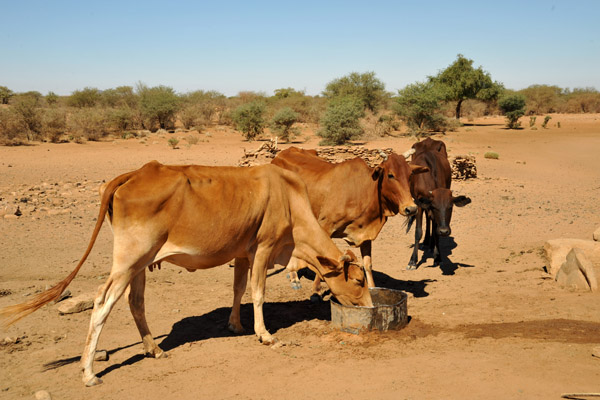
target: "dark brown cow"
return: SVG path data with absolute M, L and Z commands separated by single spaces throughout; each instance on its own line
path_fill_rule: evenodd
M 451 190 L 451 168 L 447 158 L 446 145 L 441 141 L 429 138 L 417 143 L 412 146 L 415 151 L 412 155 L 411 165 L 426 167 L 430 169 L 428 173 L 411 176 L 410 187 L 411 193 L 418 207 L 417 215 L 410 218 L 407 229 L 408 232 L 414 219 L 416 220 L 415 237 L 415 245 L 407 269 L 417 269 L 418 249 L 419 242 L 422 236 L 422 218 L 424 211 L 426 216 L 426 233 L 424 243 L 434 255 L 434 265 L 439 265 L 442 260 L 439 245 L 439 236 L 449 236 L 451 232 L 450 224 L 452 215 L 453 206 L 463 207 L 471 202 L 470 198 L 463 196 L 454 197 Z
M 155 342 L 146 322 L 144 306 L 145 268 L 166 261 L 190 270 L 211 268 L 235 259 L 234 296 L 229 326 L 235 333 L 243 330 L 240 320 L 240 301 L 245 290 L 249 270 L 251 278 L 255 333 L 263 343 L 272 343 L 274 339 L 265 328 L 262 311 L 267 270 L 276 263 L 285 265 L 292 256 L 310 265 L 328 284 L 332 292 L 342 304 L 371 306 L 372 302 L 362 269 L 353 263 L 356 259 L 352 252 L 343 255 L 319 225 L 311 211 L 305 185 L 298 175 L 272 165 L 247 168 L 190 166 L 167 166 L 152 162 L 138 170 L 120 176 L 101 187 L 101 204 L 98 219 L 87 249 L 74 271 L 57 285 L 26 303 L 5 308 L 0 313 L 12 323 L 57 298 L 75 277 L 91 250 L 106 216 L 111 222 L 114 235 L 113 264 L 108 281 L 98 289 L 82 360 L 83 380 L 88 386 L 102 382 L 93 374 L 93 360 L 100 333 L 112 308 L 129 285 L 129 304 L 146 353 L 157 358 L 164 354 Z
M 298 173 L 306 184 L 312 209 L 319 223 L 330 236 L 336 238 L 344 238 L 350 245 L 360 247 L 369 287 L 375 286 L 372 274 L 371 241 L 375 239 L 385 223 L 388 217 L 398 214 L 409 216 L 418 211 L 409 191 L 409 176 L 427 171 L 427 167 L 409 166 L 404 157 L 392 153 L 381 164 L 374 168 L 369 167 L 363 159 L 357 158 L 337 164 L 330 163 L 318 157 L 315 150 L 305 150 L 291 147 L 277 154 L 272 163 L 281 167 Z M 291 265 L 291 271 L 302 267 Z M 318 291 L 318 280 L 315 280 L 315 291 Z

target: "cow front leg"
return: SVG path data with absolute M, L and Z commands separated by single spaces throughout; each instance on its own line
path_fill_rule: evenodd
M 408 270 L 413 270 L 417 269 L 418 253 L 419 243 L 422 236 L 422 221 L 423 211 L 420 206 L 415 217 L 415 240 L 414 245 L 413 252 L 407 267 Z
M 166 353 L 158 347 L 152 336 L 148 327 L 145 315 L 145 301 L 144 297 L 145 291 L 145 270 L 141 270 L 133 279 L 130 284 L 130 289 L 128 298 L 130 309 L 139 332 L 141 336 L 146 356 L 147 355 L 156 358 L 161 358 L 166 356 Z
M 93 362 L 99 337 L 107 318 L 118 299 L 122 296 L 130 282 L 130 278 L 129 271 L 121 273 L 111 272 L 110 276 L 105 284 L 101 286 L 94 301 L 94 305 L 84 351 L 81 358 L 81 365 L 83 374 L 82 379 L 86 386 L 93 386 L 102 383 L 102 380 L 95 375 L 93 371 Z
M 442 261 L 440 246 L 439 241 L 440 243 L 440 236 L 435 232 L 433 238 L 433 248 L 434 266 L 438 266 L 441 265 Z
M 368 287 L 375 287 L 374 279 L 372 272 L 372 243 L 369 239 L 360 245 L 360 249 L 364 267 L 366 277 L 368 285 Z
M 236 258 L 234 262 L 234 295 L 232 308 L 228 324 L 228 328 L 232 333 L 240 334 L 244 332 L 244 329 L 241 323 L 240 310 L 242 297 L 246 289 L 249 266 L 249 259 Z
M 264 250 L 257 250 L 251 268 L 251 275 L 252 295 L 254 314 L 254 330 L 261 343 L 268 345 L 275 343 L 275 339 L 267 330 L 264 321 L 263 309 L 267 270 L 269 265 L 269 259 L 270 251 Z

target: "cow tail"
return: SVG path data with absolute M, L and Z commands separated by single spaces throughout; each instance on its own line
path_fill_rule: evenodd
M 11 325 L 37 310 L 52 301 L 57 300 L 77 274 L 90 253 L 92 249 L 113 199 L 114 194 L 118 188 L 128 180 L 135 171 L 120 176 L 111 181 L 107 186 L 102 195 L 100 208 L 96 224 L 87 248 L 75 269 L 69 275 L 56 285 L 45 291 L 37 295 L 30 300 L 20 304 L 10 306 L 0 309 L 0 318 L 4 320 L 3 324 L 7 326 Z

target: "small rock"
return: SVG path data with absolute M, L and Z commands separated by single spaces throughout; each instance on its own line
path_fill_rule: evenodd
M 600 345 L 599 347 L 595 347 L 592 351 L 592 356 L 600 358 Z
M 78 313 L 93 308 L 94 304 L 94 297 L 89 294 L 84 294 L 73 298 L 65 300 L 58 308 L 58 310 L 61 315 L 65 314 Z
M 99 350 L 101 351 L 96 351 L 94 358 L 94 361 L 107 361 L 109 357 L 107 351 L 103 350 Z
M 4 214 L 4 219 L 14 219 L 14 220 L 18 219 L 18 216 L 13 214 L 6 214 L 5 216 Z
M 51 396 L 49 392 L 44 390 L 40 390 L 35 393 L 35 399 L 38 400 L 51 400 Z
M 593 240 L 596 241 L 600 241 L 600 226 L 593 234 Z

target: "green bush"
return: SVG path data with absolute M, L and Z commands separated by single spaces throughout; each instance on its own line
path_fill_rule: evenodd
M 346 143 L 347 141 L 361 136 L 364 132 L 360 124 L 360 120 L 364 115 L 364 107 L 362 102 L 353 97 L 341 97 L 331 101 L 327 109 L 320 122 L 321 128 L 316 134 L 323 138 L 320 144 L 329 145 L 338 145 Z
M 51 91 L 45 96 L 45 99 L 48 105 L 52 106 L 54 105 L 58 102 L 59 98 L 59 96 L 55 93 Z
M 108 135 L 110 125 L 106 114 L 103 110 L 94 108 L 83 109 L 73 113 L 68 120 L 69 130 L 76 141 L 83 141 L 83 139 L 91 141 L 96 141 Z
M 537 117 L 535 116 L 530 116 L 529 127 L 531 128 L 535 126 L 536 120 Z
M 484 158 L 491 159 L 499 159 L 499 154 L 495 152 L 487 152 L 484 154 Z
M 387 95 L 385 91 L 385 85 L 380 80 L 376 78 L 374 72 L 359 73 L 354 72 L 346 76 L 334 80 L 328 83 L 323 93 L 324 96 L 330 99 L 341 97 L 353 97 L 359 101 L 363 107 L 373 112 L 377 112 L 379 107 L 385 100 Z
M 399 91 L 395 106 L 395 111 L 399 116 L 407 125 L 410 130 L 418 135 L 428 131 L 445 131 L 447 124 L 447 120 L 442 111 L 442 107 L 441 103 L 444 97 L 444 93 L 440 90 L 438 86 L 430 82 L 418 83 L 408 85 L 403 89 Z
M 231 117 L 237 129 L 245 135 L 246 139 L 250 141 L 254 139 L 259 135 L 263 133 L 265 124 L 264 114 L 265 112 L 265 105 L 262 101 L 258 100 L 238 106 L 232 113 Z
M 87 87 L 81 90 L 76 90 L 68 97 L 67 104 L 70 106 L 80 108 L 86 108 L 93 107 L 100 102 L 101 98 L 101 92 L 96 88 Z
M 160 129 L 174 129 L 175 125 L 175 120 L 176 114 L 179 109 L 180 100 L 172 88 L 164 86 L 159 86 L 150 88 L 145 85 L 140 83 L 137 87 L 137 91 L 140 97 L 140 108 L 143 119 L 144 128 L 153 131 Z
M 521 126 L 520 125 L 519 118 L 523 116 L 525 113 L 526 98 L 521 94 L 511 94 L 513 95 L 508 95 L 500 99 L 498 103 L 499 108 L 506 117 L 507 123 L 507 127 L 510 129 L 515 129 Z
M 19 131 L 23 132 L 26 136 L 27 140 L 36 140 L 40 139 L 42 124 L 42 114 L 38 106 L 41 95 L 37 96 L 33 91 L 32 93 L 21 94 L 15 97 L 12 102 L 11 110 L 17 117 L 19 127 Z
M 118 108 L 131 109 L 137 109 L 139 106 L 139 97 L 134 93 L 134 89 L 130 86 L 120 86 L 116 88 L 104 90 L 101 94 L 101 103 L 106 107 Z
M 45 140 L 55 143 L 59 142 L 61 137 L 64 135 L 67 129 L 67 120 L 66 111 L 59 109 L 47 109 L 44 113 L 42 120 L 42 134 Z
M 26 139 L 25 128 L 17 114 L 12 109 L 4 108 L 0 108 L 0 144 L 9 145 L 22 144 Z
M 544 120 L 541 126 L 543 127 L 541 128 L 547 128 L 547 125 L 551 118 L 550 116 L 545 116 Z
M 8 104 L 10 99 L 14 94 L 10 89 L 4 86 L 0 86 L 0 104 Z
M 137 128 L 136 120 L 136 116 L 134 111 L 128 108 L 118 108 L 106 111 L 107 121 L 108 125 L 106 126 L 113 131 L 118 132 L 122 132 L 133 129 Z
M 273 117 L 271 121 L 272 128 L 282 140 L 289 141 L 290 137 L 295 137 L 297 131 L 292 128 L 293 124 L 297 122 L 299 118 L 299 114 L 289 107 L 286 107 L 279 110 Z

